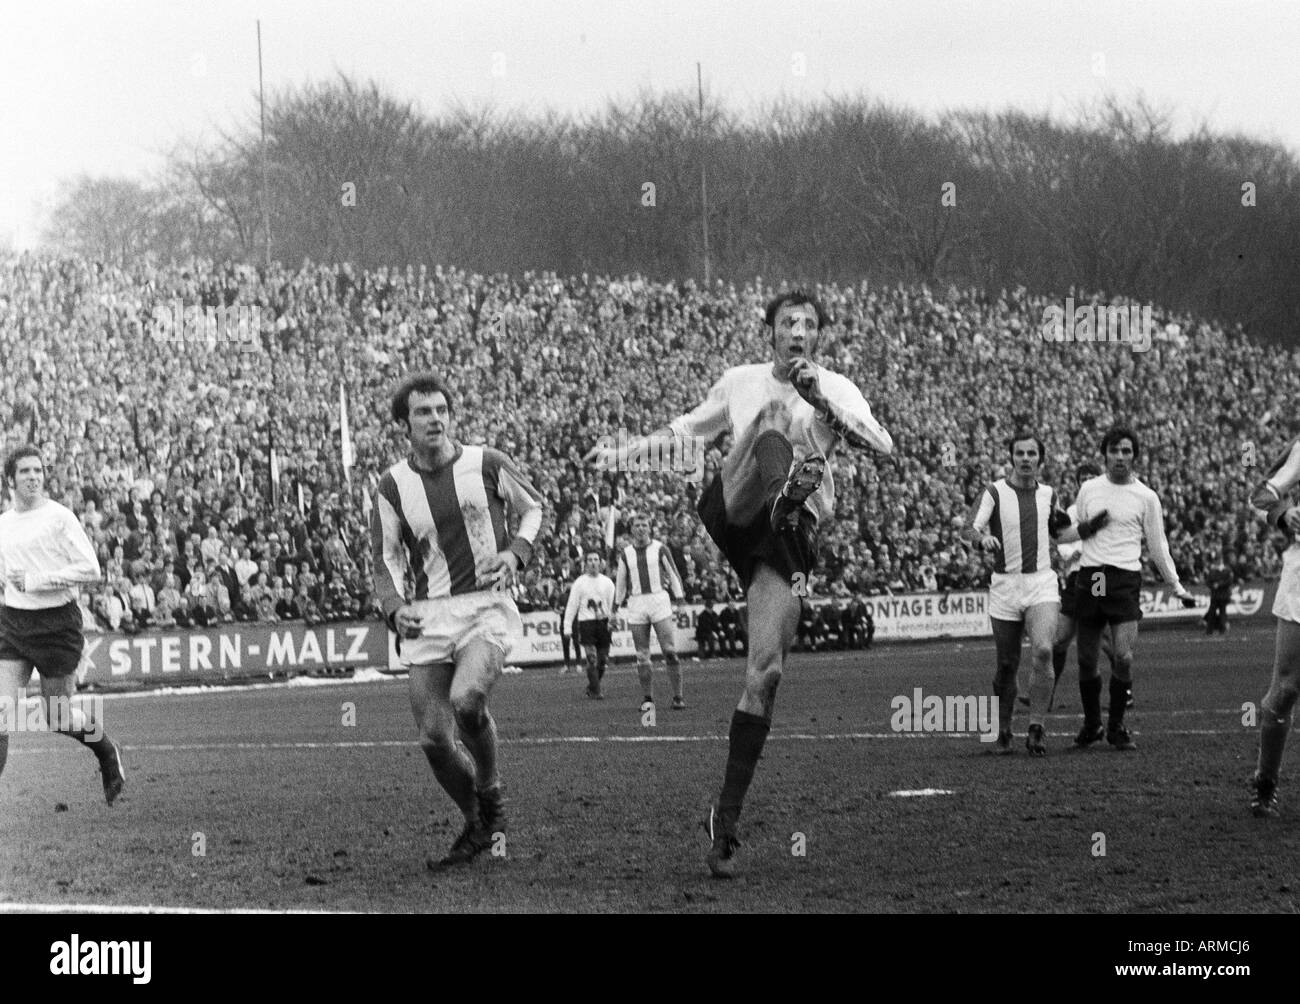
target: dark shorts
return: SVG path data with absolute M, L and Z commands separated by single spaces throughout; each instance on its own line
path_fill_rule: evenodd
M 577 635 L 579 643 L 584 647 L 601 648 L 607 649 L 611 646 L 612 640 L 607 620 L 577 621 Z
M 795 574 L 802 574 L 806 581 L 816 563 L 816 519 L 805 509 L 800 509 L 798 527 L 776 533 L 771 531 L 768 508 L 764 506 L 748 525 L 738 526 L 728 521 L 721 478 L 717 477 L 701 496 L 697 508 L 705 528 L 737 574 L 743 588 L 748 591 L 760 563 L 768 565 L 783 578 L 793 583 Z
M 32 610 L 0 606 L 0 660 L 20 660 L 30 662 L 43 678 L 59 678 L 75 674 L 83 653 L 82 616 L 76 601 L 60 607 Z
M 1060 616 L 1075 618 L 1077 608 L 1075 595 L 1077 575 L 1077 570 L 1069 573 L 1061 590 L 1060 595 L 1061 604 L 1059 612 Z
M 1109 624 L 1114 624 L 1141 620 L 1143 615 L 1140 607 L 1141 572 L 1115 568 L 1111 566 L 1082 567 L 1078 570 L 1075 590 L 1076 608 L 1075 619 L 1082 621 L 1103 621 Z M 1099 596 L 1092 595 L 1095 585 L 1104 581 L 1104 594 Z M 1096 577 L 1099 573 L 1105 580 Z

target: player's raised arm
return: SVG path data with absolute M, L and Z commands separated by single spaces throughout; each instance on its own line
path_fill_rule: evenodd
M 823 371 L 819 378 L 816 365 L 807 360 L 795 360 L 803 365 L 792 368 L 792 380 L 797 388 L 805 387 L 810 377 L 816 377 L 821 392 L 803 396 L 816 408 L 818 420 L 842 438 L 849 446 L 861 450 L 870 449 L 887 456 L 893 451 L 893 439 L 874 417 L 870 407 L 859 389 L 847 378 Z

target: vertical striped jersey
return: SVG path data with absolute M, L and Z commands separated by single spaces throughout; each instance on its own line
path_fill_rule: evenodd
M 646 595 L 667 590 L 674 599 L 684 600 L 684 588 L 669 549 L 657 540 L 652 540 L 644 547 L 629 545 L 620 552 L 617 572 L 616 605 L 629 595 Z
M 1050 514 L 1057 508 L 1055 492 L 1050 486 L 1036 483 L 1030 488 L 1018 489 L 1002 478 L 986 487 L 975 506 L 970 524 L 980 535 L 991 534 L 1002 544 L 995 556 L 995 573 L 1039 572 L 1051 569 L 1048 522 Z
M 410 457 L 390 467 L 378 484 L 370 518 L 376 594 L 388 618 L 409 601 L 450 596 L 477 591 L 477 563 L 508 548 L 519 556 L 521 568 L 529 559 L 542 519 L 541 496 L 504 453 L 490 448 L 458 444 L 453 459 L 435 470 L 422 469 Z M 511 538 L 507 515 L 518 517 L 518 531 Z M 414 584 L 408 589 L 408 571 Z

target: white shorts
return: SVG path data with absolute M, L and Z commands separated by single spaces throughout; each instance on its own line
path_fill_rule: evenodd
M 992 573 L 989 595 L 989 614 L 992 619 L 1021 622 L 1027 609 L 1036 605 L 1050 603 L 1059 607 L 1060 601 L 1058 580 L 1055 571 L 1047 569 L 1036 572 L 1006 573 Z
M 1283 564 L 1272 612 L 1278 618 L 1300 623 L 1300 546 L 1291 546 L 1283 553 Z
M 670 598 L 666 590 L 654 593 L 633 595 L 628 598 L 625 621 L 629 625 L 652 624 L 671 618 L 673 614 Z
M 411 604 L 423 619 L 420 638 L 400 638 L 400 659 L 403 666 L 424 665 L 454 662 L 460 651 L 472 641 L 482 639 L 499 648 L 503 655 L 508 655 L 516 639 L 522 637 L 522 621 L 514 601 L 508 593 L 493 591 L 476 591 L 455 596 L 415 601 Z

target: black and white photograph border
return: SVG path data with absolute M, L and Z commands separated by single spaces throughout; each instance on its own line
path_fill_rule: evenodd
M 1300 678 L 1300 418 L 1296 418 L 1300 129 L 1297 7 L 1283 2 L 905 3 L 234 3 L 208 8 L 148 1 L 118 7 L 75 1 L 14 9 L 0 35 L 0 443 L 0 914 L 398 913 L 1275 914 L 1299 909 L 1294 756 L 1285 750 Z M 1163 933 L 1106 950 L 1112 968 L 1250 964 L 1234 920 L 1205 947 Z M 50 965 L 78 974 L 82 948 L 66 943 Z

